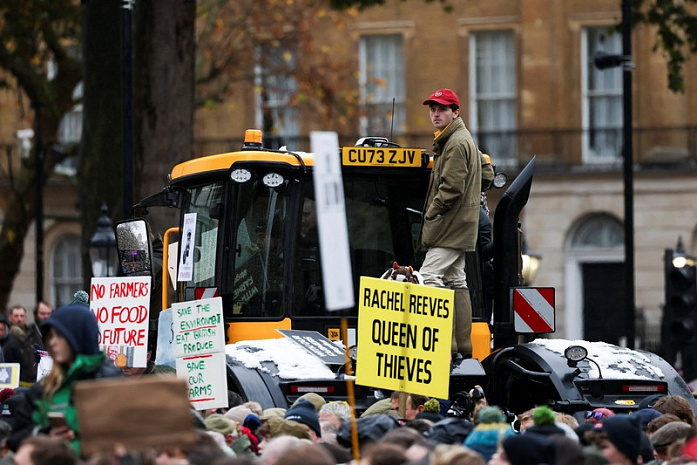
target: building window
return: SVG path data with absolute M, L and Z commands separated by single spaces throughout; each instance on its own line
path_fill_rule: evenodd
M 266 44 L 258 47 L 257 52 L 257 64 L 255 68 L 255 82 L 258 102 L 256 119 L 258 127 L 263 129 L 265 147 L 276 148 L 287 145 L 290 150 L 297 150 L 300 127 L 299 113 L 294 101 L 298 88 L 294 74 L 296 70 L 296 56 L 295 52 L 278 44 Z
M 583 29 L 582 51 L 583 93 L 583 147 L 584 161 L 590 163 L 606 163 L 618 161 L 621 157 L 622 141 L 622 71 L 620 67 L 599 70 L 594 66 L 593 59 L 596 53 L 601 51 L 607 54 L 621 54 L 622 50 L 621 35 L 615 32 L 610 27 L 590 27 Z
M 585 219 L 577 228 L 571 239 L 571 248 L 574 249 L 621 248 L 624 244 L 624 229 L 622 223 L 613 216 L 605 213 L 598 213 Z
M 473 32 L 470 42 L 470 96 L 470 118 L 469 125 L 473 132 L 482 151 L 490 154 L 499 164 L 514 163 L 517 157 L 517 144 L 515 131 L 517 126 L 516 95 L 517 82 L 516 77 L 514 36 L 512 31 Z
M 360 86 L 363 115 L 360 122 L 361 135 L 366 136 L 371 135 L 388 137 L 392 134 L 404 134 L 406 127 L 405 91 L 403 44 L 403 37 L 399 35 L 374 35 L 362 37 L 360 41 L 359 57 L 360 63 Z
M 81 246 L 79 236 L 72 234 L 67 234 L 60 237 L 56 242 L 52 250 L 50 283 L 51 289 L 51 298 L 53 303 L 56 308 L 69 303 L 73 301 L 75 292 L 83 288 L 83 276 Z

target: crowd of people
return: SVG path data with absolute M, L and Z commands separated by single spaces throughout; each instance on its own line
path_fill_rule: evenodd
M 230 391 L 226 408 L 197 411 L 189 406 L 184 418 L 190 418 L 191 439 L 165 447 L 131 449 L 115 441 L 108 453 L 85 453 L 74 393 L 74 384 L 86 380 L 132 376 L 173 376 L 170 370 L 157 370 L 151 362 L 145 370 L 119 370 L 98 347 L 98 323 L 87 305 L 78 302 L 52 311 L 49 305 L 37 306 L 34 323 L 27 324 L 25 310 L 18 306 L 11 308 L 0 326 L 4 357 L 15 356 L 18 364 L 32 368 L 36 377 L 36 358 L 26 357 L 24 351 L 46 350 L 54 360 L 50 372 L 38 383 L 0 391 L 0 464 L 35 465 L 90 464 L 226 465 L 329 465 L 338 464 L 383 465 L 524 465 L 681 464 L 697 460 L 697 420 L 687 399 L 670 395 L 649 396 L 630 414 L 599 408 L 586 412 L 584 419 L 540 406 L 524 412 L 510 412 L 489 404 L 480 387 L 470 391 L 468 408 L 452 408 L 447 400 L 431 399 L 422 395 L 395 392 L 388 398 L 380 400 L 357 417 L 345 401 L 328 401 L 317 393 L 304 393 L 288 408 L 262 408 L 260 404 Z M 104 424 L 121 421 L 118 417 L 103 419 Z

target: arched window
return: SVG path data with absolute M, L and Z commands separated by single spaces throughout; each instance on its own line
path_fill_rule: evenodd
M 599 248 L 616 248 L 623 247 L 624 243 L 624 231 L 622 223 L 614 217 L 605 213 L 599 213 L 583 219 L 574 232 L 571 241 L 571 248 L 576 249 Z
M 51 296 L 53 303 L 56 308 L 69 303 L 73 300 L 75 292 L 83 288 L 81 245 L 79 236 L 74 234 L 65 234 L 56 241 L 52 251 L 50 284 L 51 286 Z

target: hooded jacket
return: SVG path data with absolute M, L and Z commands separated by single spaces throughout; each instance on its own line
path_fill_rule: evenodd
M 76 438 L 71 443 L 76 452 L 80 453 L 79 435 L 80 429 L 78 422 L 76 409 L 73 403 L 72 392 L 75 382 L 84 380 L 118 376 L 122 375 L 121 371 L 113 364 L 99 348 L 99 329 L 96 319 L 88 307 L 82 304 L 72 304 L 56 310 L 51 317 L 42 324 L 41 328 L 45 341 L 49 330 L 53 328 L 65 338 L 73 353 L 74 361 L 63 373 L 63 381 L 50 398 L 42 394 L 34 402 L 35 408 L 32 417 L 34 423 L 43 427 L 49 427 L 49 412 L 62 414 L 65 418 L 69 428 L 75 432 Z
M 464 252 L 470 252 L 475 250 L 478 232 L 482 168 L 480 154 L 472 137 L 459 116 L 453 120 L 433 142 L 434 161 L 424 208 L 424 217 L 421 230 L 420 246 L 423 251 L 433 247 L 451 248 Z

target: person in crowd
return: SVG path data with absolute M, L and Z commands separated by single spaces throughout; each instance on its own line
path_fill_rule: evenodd
M 322 406 L 319 411 L 319 417 L 320 421 L 326 421 L 335 425 L 337 429 L 344 423 L 350 421 L 352 416 L 352 411 L 350 406 L 346 403 L 337 401 L 338 402 L 329 402 L 323 405 Z
M 468 448 L 461 445 L 449 444 L 439 444 L 434 449 L 430 465 L 484 465 L 486 463 L 480 454 Z
M 406 400 L 406 407 L 405 412 L 404 419 L 409 420 L 415 419 L 418 414 L 424 411 L 424 406 L 429 399 L 429 397 L 421 395 L 415 394 L 409 394 Z
M 666 424 L 676 421 L 682 421 L 676 415 L 670 414 L 663 414 L 658 417 L 650 421 L 647 425 L 645 432 L 650 439 L 654 432 Z
M 497 449 L 497 446 L 502 437 L 507 437 L 515 433 L 510 425 L 506 422 L 506 418 L 502 410 L 496 406 L 491 406 L 483 409 L 479 416 L 479 422 L 465 440 L 464 445 L 474 450 L 482 455 L 486 461 L 489 461 Z
M 650 439 L 657 460 L 662 461 L 668 461 L 679 456 L 680 449 L 686 442 L 689 437 L 693 435 L 692 427 L 682 421 L 674 421 L 663 426 L 653 433 Z
M 516 434 L 506 437 L 488 463 L 492 465 L 556 465 L 556 444 L 549 438 L 533 433 L 526 433 L 524 434 Z
M 641 438 L 642 434 L 640 421 L 639 417 L 622 414 L 604 418 L 594 426 L 592 443 L 600 450 L 610 463 L 618 465 L 636 465 L 641 451 Z
M 30 386 L 36 382 L 37 378 L 37 363 L 36 351 L 44 349 L 43 341 L 41 335 L 37 332 L 32 331 L 32 325 L 27 325 L 26 310 L 22 305 L 13 305 L 8 312 L 8 321 L 10 328 L 9 333 L 3 346 L 3 356 L 6 363 L 18 363 L 20 366 L 20 383 L 24 386 Z
M 422 103 L 428 106 L 431 121 L 436 130 L 433 143 L 434 161 L 424 207 L 424 212 L 419 241 L 420 249 L 427 252 L 420 271 L 426 285 L 452 288 L 455 292 L 451 349 L 453 360 L 460 357 L 468 358 L 472 356 L 471 330 L 472 322 L 472 307 L 465 272 L 465 253 L 475 251 L 478 234 L 481 184 L 481 163 L 480 152 L 460 115 L 460 105 L 458 96 L 452 90 L 443 88 L 436 91 Z
M 690 425 L 695 425 L 695 414 L 689 402 L 684 398 L 678 395 L 670 395 L 666 396 L 661 396 L 654 404 L 652 408 L 663 414 L 672 414 L 677 416 L 682 421 Z
M 9 449 L 7 439 L 11 432 L 11 426 L 6 422 L 0 420 L 0 465 L 10 465 L 14 464 L 14 453 Z
M 22 326 L 26 325 L 26 310 L 23 306 L 19 305 L 13 305 L 8 311 L 8 321 L 11 327 L 16 326 Z
M 591 411 L 586 411 L 585 419 L 586 423 L 595 424 L 604 419 L 610 417 L 614 416 L 616 414 L 612 410 L 605 408 L 601 407 L 595 409 Z
M 305 426 L 312 442 L 315 443 L 319 443 L 321 436 L 321 428 L 317 412 L 313 404 L 307 400 L 301 400 L 292 407 L 288 409 L 285 415 L 285 419 L 294 421 Z
M 261 460 L 264 465 L 273 465 L 283 463 L 283 458 L 288 452 L 305 444 L 301 439 L 294 436 L 282 435 L 275 438 L 271 438 L 263 447 L 261 455 Z
M 5 363 L 4 354 L 4 348 L 6 344 L 9 340 L 9 325 L 7 321 L 7 318 L 4 313 L 0 313 L 0 363 Z
M 14 464 L 19 465 L 73 465 L 78 464 L 78 457 L 68 442 L 61 438 L 38 435 L 30 437 L 23 441 L 14 457 Z
M 121 372 L 99 348 L 99 330 L 97 321 L 88 307 L 78 304 L 72 304 L 60 308 L 41 326 L 48 351 L 54 361 L 50 372 L 42 381 L 23 393 L 24 405 L 17 405 L 18 413 L 25 412 L 24 421 L 15 432 L 25 436 L 37 427 L 53 436 L 69 440 L 75 451 L 80 454 L 80 428 L 73 399 L 73 388 L 76 381 L 121 376 Z M 26 413 L 28 408 L 31 413 L 29 419 Z

